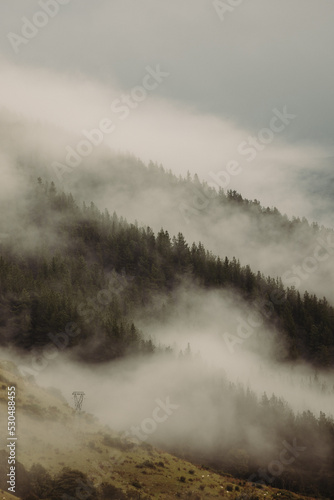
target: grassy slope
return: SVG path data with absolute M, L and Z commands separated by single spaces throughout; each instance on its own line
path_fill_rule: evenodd
M 32 380 L 22 379 L 13 363 L 0 361 L 0 419 L 2 428 L 0 432 L 0 449 L 5 449 L 6 436 L 6 414 L 7 386 L 15 385 L 17 389 L 17 435 L 18 439 L 17 458 L 28 470 L 35 463 L 40 463 L 53 475 L 66 466 L 85 472 L 96 486 L 103 482 L 110 483 L 126 491 L 133 490 L 142 492 L 142 499 L 158 499 L 163 500 L 179 498 L 198 499 L 224 498 L 236 499 L 241 493 L 256 494 L 259 499 L 284 498 L 306 498 L 267 487 L 259 490 L 236 479 L 226 476 L 221 476 L 156 449 L 147 444 L 138 445 L 128 440 L 126 451 L 116 433 L 98 423 L 94 417 L 84 413 L 78 416 L 57 391 L 41 389 Z M 15 498 L 0 489 L 0 499 L 9 500 Z M 232 486 L 233 491 L 227 491 L 227 485 Z M 181 476 L 185 478 L 184 482 L 179 481 Z M 235 490 L 236 485 L 240 491 Z

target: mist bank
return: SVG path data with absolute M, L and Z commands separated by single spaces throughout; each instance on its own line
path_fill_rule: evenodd
M 36 183 L 29 183 L 29 195 L 19 200 L 13 210 L 10 231 L 1 244 L 0 272 L 3 293 L 1 300 L 3 323 L 0 327 L 2 345 L 11 345 L 20 350 L 45 349 L 52 339 L 61 337 L 67 346 L 75 348 L 79 358 L 89 361 L 104 361 L 124 356 L 131 352 L 153 352 L 154 346 L 151 339 L 146 340 L 135 322 L 151 318 L 150 308 L 156 308 L 162 322 L 167 319 L 164 301 L 172 307 L 178 296 L 180 286 L 184 283 L 184 291 L 196 304 L 196 293 L 206 304 L 209 297 L 218 309 L 239 301 L 241 306 L 234 310 L 236 314 L 216 319 L 225 329 L 222 334 L 227 347 L 232 354 L 248 337 L 250 346 L 261 335 L 260 351 L 265 357 L 272 344 L 266 330 L 279 339 L 270 355 L 278 361 L 306 360 L 315 366 L 331 366 L 333 355 L 333 308 L 328 300 L 306 293 L 302 295 L 293 287 L 284 288 L 283 280 L 269 277 L 240 264 L 235 257 L 231 259 L 216 256 L 201 244 L 188 244 L 182 233 L 172 236 L 162 228 L 157 235 L 148 227 L 131 224 L 115 213 L 100 212 L 94 203 L 79 206 L 71 194 L 58 191 L 53 183 L 43 182 L 40 177 Z M 238 194 L 219 194 L 226 205 L 240 203 Z M 247 211 L 258 210 L 258 204 L 246 202 L 241 209 Z M 184 311 L 191 310 L 191 302 L 184 301 Z M 319 228 L 305 224 L 309 229 L 320 235 Z M 282 219 L 281 215 L 272 210 L 270 217 Z M 330 248 L 326 254 L 317 254 L 330 259 Z M 294 223 L 287 221 L 288 227 L 293 229 Z M 194 321 L 188 314 L 189 325 Z
M 315 369 L 304 363 L 276 363 L 273 357 L 285 347 L 278 331 L 269 325 L 258 327 L 240 343 L 232 344 L 230 338 L 227 342 L 225 333 L 242 326 L 253 309 L 236 294 L 230 291 L 205 291 L 188 282 L 181 285 L 172 295 L 158 294 L 150 307 L 138 309 L 135 318 L 136 325 L 161 349 L 154 354 L 132 356 L 122 359 L 91 365 L 74 360 L 75 351 L 64 348 L 60 349 L 56 357 L 39 366 L 32 365 L 34 354 L 14 358 L 19 367 L 25 369 L 33 366 L 36 372 L 34 376 L 37 383 L 45 387 L 53 386 L 60 390 L 69 403 L 73 405 L 72 391 L 85 391 L 83 409 L 97 417 L 104 424 L 136 443 L 151 443 L 190 459 L 242 476 L 255 474 L 259 468 L 267 467 L 281 454 L 283 442 L 303 448 L 302 469 L 313 462 L 315 455 L 326 462 L 332 452 L 325 429 L 329 426 L 333 415 L 334 376 L 332 370 Z M 163 353 L 163 346 L 171 346 L 172 350 Z M 257 477 L 257 482 L 265 479 Z
M 1 198 L 8 215 L 1 221 L 2 233 L 6 233 L 6 228 L 18 224 L 17 229 L 23 231 L 21 219 L 15 220 L 15 208 L 24 202 L 28 181 L 39 176 L 46 180 L 54 181 L 58 190 L 70 191 L 80 203 L 93 201 L 101 210 L 107 209 L 125 217 L 131 222 L 138 221 L 140 225 L 149 225 L 156 233 L 161 227 L 176 235 L 180 230 L 189 242 L 200 241 L 209 249 L 220 256 L 234 257 L 267 275 L 283 277 L 285 286 L 293 286 L 301 292 L 308 291 L 333 300 L 333 292 L 330 283 L 334 275 L 333 230 L 324 230 L 320 233 L 304 221 L 289 223 L 288 219 L 256 205 L 246 206 L 238 198 L 220 199 L 216 193 L 224 187 L 225 191 L 235 186 L 235 181 L 253 175 L 249 169 L 244 169 L 237 177 L 227 174 L 226 169 L 217 171 L 211 170 L 209 177 L 204 177 L 204 184 L 189 174 L 187 180 L 180 180 L 169 171 L 162 171 L 159 165 L 152 163 L 147 167 L 140 159 L 111 150 L 105 143 L 93 148 L 89 157 L 81 157 L 74 151 L 80 140 L 80 135 L 46 123 L 30 123 L 28 119 L 19 117 L 3 110 L 1 114 L 2 144 L 1 148 L 2 158 L 1 169 L 6 185 Z M 286 186 L 300 186 L 304 193 L 289 195 L 294 201 L 303 195 L 320 212 L 330 214 L 332 210 L 330 198 L 323 195 L 323 184 L 327 185 L 327 193 L 331 182 L 330 165 L 325 165 L 320 176 L 318 165 L 315 170 L 309 166 L 294 170 L 292 185 L 287 169 L 283 169 L 277 181 L 277 192 L 283 193 Z M 273 176 L 259 166 L 258 181 Z M 54 162 L 64 164 L 65 168 L 54 168 Z M 266 193 L 260 183 L 258 193 Z M 72 167 L 66 166 L 66 156 Z M 293 206 L 299 214 L 298 203 Z M 315 196 L 319 201 L 320 205 L 315 202 Z M 10 200 L 15 200 L 13 208 Z
M 291 483 L 293 490 L 310 494 L 325 490 L 331 481 L 330 462 L 333 451 L 331 432 L 333 421 L 322 412 L 333 397 L 333 390 L 320 392 L 321 383 L 333 384 L 333 377 L 320 373 L 316 376 L 307 367 L 281 368 L 263 362 L 259 371 L 258 358 L 246 353 L 236 355 L 235 364 L 222 357 L 223 367 L 205 353 L 201 356 L 194 355 L 186 349 L 182 356 L 164 355 L 116 361 L 93 368 L 74 363 L 71 357 L 65 355 L 50 364 L 35 380 L 44 387 L 53 386 L 62 391 L 69 404 L 73 404 L 72 391 L 85 391 L 83 410 L 95 416 L 111 430 L 119 432 L 123 441 L 137 444 L 152 444 L 191 460 L 254 482 L 269 484 L 276 487 L 290 488 Z M 283 450 L 295 450 L 294 460 L 281 462 L 278 473 L 273 463 L 281 459 Z M 287 403 L 282 395 L 286 396 L 291 403 Z M 321 466 L 315 468 L 315 459 Z

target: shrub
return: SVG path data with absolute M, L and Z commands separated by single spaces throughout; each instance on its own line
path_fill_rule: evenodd
M 131 483 L 132 485 L 133 486 L 138 489 L 141 489 L 142 487 L 141 483 L 139 481 L 135 480 Z
M 121 489 L 119 489 L 112 485 L 111 484 L 103 483 L 101 486 L 101 491 L 100 495 L 101 500 L 126 500 L 126 496 Z
M 156 468 L 153 462 L 149 461 L 150 460 L 146 460 L 140 465 L 143 467 L 154 469 L 156 469 Z
M 75 498 L 79 498 L 80 496 L 86 500 L 97 500 L 97 492 L 94 486 L 88 479 L 86 475 L 80 471 L 71 469 L 66 467 L 57 475 L 54 481 L 54 486 L 52 492 L 49 497 L 50 500 L 57 500 L 61 499 L 63 495 L 73 496 Z
M 30 479 L 32 492 L 39 498 L 46 498 L 52 490 L 53 485 L 53 481 L 50 474 L 47 471 L 41 464 L 33 464 L 29 472 L 29 477 Z

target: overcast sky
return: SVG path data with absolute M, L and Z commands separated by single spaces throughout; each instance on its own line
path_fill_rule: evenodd
M 260 198 L 269 187 L 278 169 L 284 170 L 284 178 L 296 183 L 301 170 L 322 167 L 324 159 L 333 155 L 334 143 L 334 64 L 334 7 L 328 0 L 228 0 L 215 9 L 212 0 L 56 0 L 30 0 L 3 0 L 0 5 L 0 68 L 2 74 L 0 104 L 27 117 L 49 121 L 78 133 L 85 127 L 93 127 L 101 118 L 110 116 L 110 102 L 143 82 L 147 66 L 160 69 L 169 74 L 113 136 L 113 147 L 133 152 L 147 161 L 150 157 L 177 172 L 197 171 L 207 180 L 209 171 L 219 172 L 228 160 L 236 160 L 238 145 L 270 124 L 274 109 L 283 110 L 285 106 L 296 118 L 278 134 L 252 164 L 252 174 L 240 176 L 234 186 L 248 195 Z M 24 19 L 44 24 L 31 39 L 18 39 L 27 23 Z M 44 2 L 46 9 L 54 9 L 55 15 L 38 15 Z M 239 6 L 223 8 L 224 4 L 239 2 Z M 295 171 L 290 180 L 288 169 Z M 280 208 L 280 198 L 273 199 Z

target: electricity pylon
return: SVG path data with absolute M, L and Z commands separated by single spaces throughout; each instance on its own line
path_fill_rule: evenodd
M 75 409 L 77 412 L 81 412 L 82 408 L 83 401 L 85 394 L 84 392 L 78 391 L 74 391 L 72 394 L 72 395 L 74 399 Z

